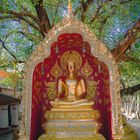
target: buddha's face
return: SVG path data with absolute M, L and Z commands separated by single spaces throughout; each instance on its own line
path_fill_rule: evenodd
M 68 71 L 71 73 L 73 73 L 75 69 L 75 67 L 74 62 L 70 61 L 69 63 L 68 61 Z

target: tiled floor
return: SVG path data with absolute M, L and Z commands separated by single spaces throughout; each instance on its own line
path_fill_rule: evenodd
M 138 135 L 139 139 L 140 140 L 140 120 L 132 120 L 127 122 L 129 122 L 130 125 L 131 123 L 131 125 L 136 131 Z

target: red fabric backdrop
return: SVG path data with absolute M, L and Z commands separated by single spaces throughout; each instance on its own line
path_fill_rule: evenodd
M 91 50 L 89 42 L 85 42 L 80 34 L 72 34 L 66 33 L 68 34 L 63 34 L 59 36 L 57 42 L 54 42 L 51 46 L 51 55 L 42 62 L 37 65 L 34 71 L 33 77 L 32 92 L 32 106 L 31 123 L 31 127 L 30 140 L 37 140 L 37 139 L 43 132 L 43 130 L 41 126 L 46 120 L 44 119 L 44 115 L 45 111 L 50 109 L 50 105 L 48 96 L 47 91 L 48 90 L 45 85 L 45 83 L 58 81 L 56 80 L 59 80 L 51 74 L 51 70 L 52 68 L 56 63 L 57 62 L 60 67 L 60 59 L 63 53 L 67 51 L 73 50 L 76 51 L 81 54 L 82 59 L 83 59 L 82 65 L 83 67 L 86 61 L 91 65 L 93 71 L 91 75 L 88 77 L 84 77 L 81 72 L 80 68 L 77 73 L 88 80 L 94 80 L 100 82 L 97 86 L 96 94 L 94 98 L 93 99 L 95 102 L 94 109 L 98 109 L 100 112 L 101 116 L 99 121 L 102 125 L 100 132 L 105 136 L 107 140 L 111 140 L 112 138 L 111 123 L 111 102 L 109 86 L 110 82 L 109 72 L 107 66 L 97 58 L 91 54 Z M 59 75 L 62 76 L 64 72 L 64 71 Z

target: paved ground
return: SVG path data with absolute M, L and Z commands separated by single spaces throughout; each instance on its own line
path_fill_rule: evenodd
M 0 136 L 0 140 L 13 140 L 13 134 L 11 133 L 7 134 L 6 134 L 2 136 Z
M 132 120 L 127 122 L 129 122 L 129 125 L 130 123 L 132 127 L 133 125 L 133 127 L 136 131 L 138 135 L 139 139 L 140 140 L 140 120 Z

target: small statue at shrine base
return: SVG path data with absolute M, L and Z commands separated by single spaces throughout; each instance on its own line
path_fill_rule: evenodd
M 53 101 L 51 101 L 52 108 L 50 111 L 46 111 L 45 116 L 45 117 L 47 121 L 43 126 L 46 131 L 46 134 L 41 135 L 39 139 L 37 140 L 80 140 L 78 139 L 87 140 L 105 140 L 105 139 L 99 132 L 99 130 L 101 126 L 97 121 L 99 119 L 100 115 L 98 110 L 93 110 L 93 107 L 94 103 L 92 100 L 86 99 L 87 91 L 86 87 L 86 83 L 84 79 L 76 75 L 76 70 L 78 66 L 75 58 L 74 53 L 70 52 L 67 58 L 69 58 L 68 59 L 65 64 L 65 68 L 66 68 L 68 72 L 68 76 L 64 77 L 63 76 L 58 79 L 58 83 L 56 99 Z

